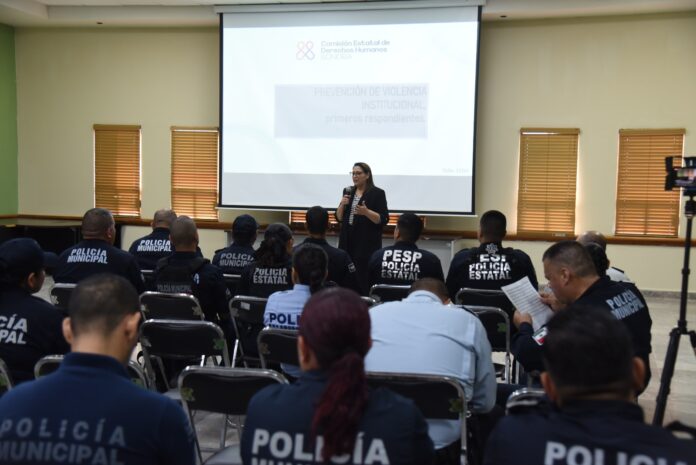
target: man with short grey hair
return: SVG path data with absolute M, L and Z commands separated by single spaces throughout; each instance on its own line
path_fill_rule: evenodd
M 113 245 L 115 240 L 116 232 L 114 219 L 110 211 L 102 208 L 92 208 L 84 214 L 82 222 L 82 232 L 83 240 L 76 245 L 64 251 L 58 258 L 58 264 L 54 273 L 54 282 L 59 283 L 77 283 L 83 279 L 95 274 L 108 272 L 122 276 L 134 286 L 138 293 L 145 292 L 145 285 L 143 277 L 135 257 Z

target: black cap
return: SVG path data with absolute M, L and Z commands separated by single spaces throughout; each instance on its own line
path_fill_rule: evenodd
M 10 284 L 18 283 L 24 279 L 31 273 L 47 267 L 54 267 L 57 263 L 57 256 L 53 253 L 43 251 L 39 245 L 34 239 L 25 238 L 12 239 L 0 244 L 0 282 Z
M 232 229 L 234 233 L 248 234 L 252 234 L 256 232 L 259 227 L 254 217 L 248 214 L 244 214 L 237 217 L 234 221 L 232 225 Z

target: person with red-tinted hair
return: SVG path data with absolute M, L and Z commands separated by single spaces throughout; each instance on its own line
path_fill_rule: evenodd
M 369 390 L 366 380 L 364 358 L 371 346 L 371 324 L 367 306 L 354 291 L 342 288 L 329 288 L 313 295 L 306 304 L 299 321 L 298 353 L 303 376 L 293 385 L 272 385 L 257 393 L 250 403 L 241 443 L 241 454 L 244 464 L 258 463 L 313 464 L 340 463 L 363 464 L 430 464 L 433 458 L 433 446 L 428 434 L 426 422 L 413 402 L 384 389 Z

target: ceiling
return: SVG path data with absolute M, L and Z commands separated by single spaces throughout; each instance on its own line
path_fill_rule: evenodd
M 321 3 L 321 0 L 122 0 L 0 0 L 0 23 L 18 27 L 36 26 L 43 27 L 120 27 L 147 26 L 172 27 L 213 26 L 219 24 L 213 5 L 231 4 Z M 483 20 L 506 20 L 542 18 L 597 16 L 675 12 L 696 11 L 696 0 L 487 0 L 483 9 Z M 325 3 L 342 0 L 324 0 Z M 394 1 L 410 1 L 406 0 L 389 0 Z

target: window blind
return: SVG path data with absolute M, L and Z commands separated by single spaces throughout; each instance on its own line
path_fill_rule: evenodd
M 665 191 L 665 157 L 674 156 L 674 167 L 681 166 L 685 129 L 642 130 L 622 129 L 619 133 L 619 150 L 615 234 L 623 235 L 677 237 L 679 222 L 680 190 Z
M 577 160 L 579 129 L 539 128 L 521 128 L 518 201 L 517 231 L 519 235 L 550 234 L 560 237 L 570 237 L 574 236 L 577 169 Z
M 218 220 L 218 212 L 216 208 L 218 200 L 218 156 L 219 134 L 217 128 L 192 128 L 175 127 L 171 128 L 172 146 L 171 191 L 172 207 L 178 215 L 186 215 L 196 219 L 205 220 Z
M 134 125 L 107 125 L 95 124 L 93 128 L 94 132 L 94 167 L 95 189 L 95 207 L 109 209 L 114 216 L 122 216 L 139 217 L 141 204 L 140 173 L 140 163 L 141 135 L 140 126 Z

